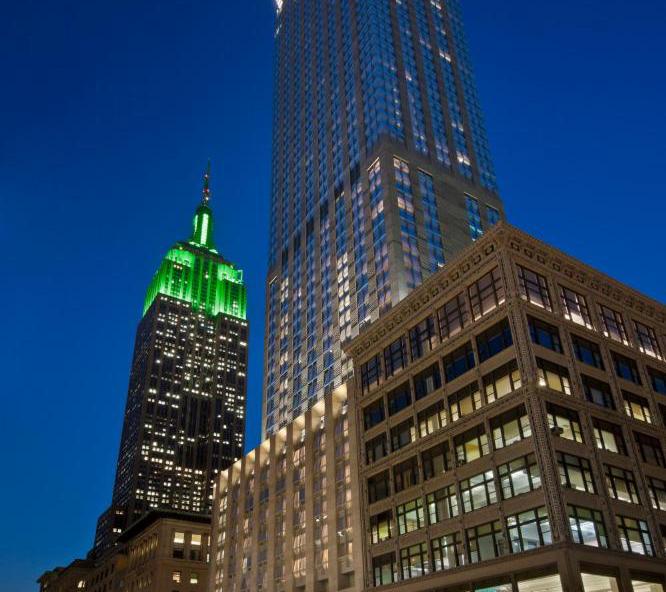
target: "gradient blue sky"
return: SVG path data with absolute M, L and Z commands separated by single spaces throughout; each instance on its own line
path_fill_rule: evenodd
M 213 205 L 217 214 L 217 243 L 224 254 L 247 271 L 251 319 L 248 445 L 259 441 L 265 260 L 270 167 L 273 9 L 270 0 L 183 0 L 45 1 L 3 2 L 0 14 L 0 244 L 3 260 L 1 430 L 3 441 L 0 504 L 3 510 L 0 562 L 4 591 L 34 591 L 39 573 L 85 553 L 92 542 L 96 518 L 110 500 L 134 334 L 147 284 L 169 245 L 188 235 L 206 158 L 213 158 Z M 523 0 L 462 0 L 489 134 L 509 218 L 516 225 L 663 302 L 666 298 L 664 262 L 666 95 L 666 4 L 657 0 L 565 0 L 555 3 Z

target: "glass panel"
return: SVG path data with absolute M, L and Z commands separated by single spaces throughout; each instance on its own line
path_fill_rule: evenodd
M 518 592 L 563 592 L 563 589 L 559 575 L 553 575 L 544 577 L 536 578 L 519 582 L 518 585 Z
M 581 576 L 582 579 L 584 592 L 621 592 L 618 584 L 616 578 L 604 576 L 582 573 Z
M 634 592 L 664 592 L 664 588 L 661 584 L 657 583 L 652 583 L 636 580 L 632 580 L 632 587 Z

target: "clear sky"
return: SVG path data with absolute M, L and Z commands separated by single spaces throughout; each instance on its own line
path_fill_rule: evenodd
M 213 206 L 217 215 L 216 239 L 221 252 L 245 270 L 249 288 L 251 329 L 247 445 L 257 445 L 260 433 L 264 282 L 270 169 L 273 10 L 270 0 L 59 0 L 0 1 L 0 245 L 3 256 L 0 357 L 2 368 L 0 432 L 4 449 L 0 485 L 3 531 L 0 537 L 0 571 L 6 592 L 32 591 L 41 572 L 85 553 L 92 543 L 96 518 L 110 500 L 134 336 L 147 284 L 170 244 L 188 236 L 207 157 L 213 160 Z M 562 0 L 556 3 L 527 0 L 462 0 L 489 134 L 510 222 L 663 302 L 666 298 L 664 274 L 666 49 L 666 4 L 661 0 Z

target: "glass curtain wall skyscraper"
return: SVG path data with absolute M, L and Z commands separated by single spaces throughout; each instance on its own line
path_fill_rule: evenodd
M 121 532 L 151 509 L 167 509 L 209 515 L 211 508 L 213 478 L 242 455 L 244 446 L 248 329 L 246 317 L 246 291 L 242 271 L 219 255 L 213 240 L 213 215 L 210 205 L 209 172 L 205 174 L 202 199 L 194 217 L 193 232 L 189 240 L 177 242 L 167 253 L 148 287 L 141 320 L 137 332 L 111 507 L 99 518 L 95 540 L 95 553 L 100 554 L 110 547 Z
M 459 0 L 281 0 L 276 3 L 274 127 L 268 275 L 266 289 L 266 313 L 263 428 L 266 435 L 277 431 L 345 380 L 353 371 L 340 346 L 400 300 L 451 257 L 504 216 L 466 44 Z

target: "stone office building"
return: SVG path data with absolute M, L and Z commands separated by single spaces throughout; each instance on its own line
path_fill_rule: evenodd
M 346 347 L 354 363 L 354 381 L 276 434 L 221 476 L 215 502 L 211 590 L 216 592 L 267 591 L 401 590 L 407 592 L 663 592 L 666 585 L 666 362 L 666 307 L 504 223 L 478 240 Z M 338 458 L 339 436 L 344 433 L 343 456 Z

